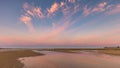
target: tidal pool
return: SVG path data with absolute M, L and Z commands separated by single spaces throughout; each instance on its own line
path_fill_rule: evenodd
M 83 51 L 79 53 L 64 53 L 60 52 L 46 51 L 36 51 L 34 52 L 39 52 L 45 54 L 44 56 L 40 56 L 30 57 L 19 58 L 20 61 L 22 61 L 20 62 L 24 64 L 24 67 L 22 68 L 120 68 L 120 56 L 114 56 L 110 55 L 102 54 L 91 52 L 85 52 Z

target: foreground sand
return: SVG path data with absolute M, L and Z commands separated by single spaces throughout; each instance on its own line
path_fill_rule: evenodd
M 0 68 L 23 68 L 24 65 L 21 63 L 19 62 L 21 61 L 16 60 L 21 57 L 26 57 L 33 56 L 44 55 L 42 54 L 33 52 L 32 50 L 10 50 L 12 51 L 8 50 L 10 51 L 1 51 L 0 54 Z

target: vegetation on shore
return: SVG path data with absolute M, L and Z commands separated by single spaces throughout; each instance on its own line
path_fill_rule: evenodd
M 19 58 L 24 57 L 34 56 L 43 55 L 43 54 L 33 52 L 32 50 L 18 50 L 14 51 L 10 51 L 0 52 L 0 68 L 22 68 L 23 66 L 22 62 L 21 64 L 20 61 L 16 60 Z

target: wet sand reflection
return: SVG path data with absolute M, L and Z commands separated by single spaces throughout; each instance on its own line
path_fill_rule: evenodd
M 120 68 L 120 57 L 118 56 L 113 56 L 102 54 L 96 54 L 89 52 L 91 53 L 87 52 L 84 52 L 75 54 L 71 53 L 66 53 L 54 52 L 44 51 L 39 52 L 42 53 L 46 54 L 45 56 L 41 56 L 31 57 L 20 58 L 19 61 L 20 59 L 22 63 L 25 64 L 24 68 Z M 25 60 L 22 60 L 23 59 Z

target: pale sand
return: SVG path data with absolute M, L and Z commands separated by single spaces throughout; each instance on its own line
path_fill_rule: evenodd
M 44 56 L 28 57 L 18 59 L 22 61 L 21 62 L 24 64 L 24 68 L 120 68 L 120 57 L 118 56 L 113 56 L 102 54 L 93 54 L 88 52 L 76 54 L 61 53 L 53 52 L 48 52 L 49 53 L 48 54 Z M 43 52 L 43 53 L 47 53 L 47 52 Z

